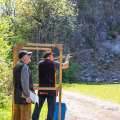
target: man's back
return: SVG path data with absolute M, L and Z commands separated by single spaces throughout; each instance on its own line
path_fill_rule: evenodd
M 54 62 L 52 62 L 49 60 L 43 60 L 45 61 L 40 61 L 39 64 L 39 83 L 40 87 L 54 87 L 55 85 L 55 69 Z

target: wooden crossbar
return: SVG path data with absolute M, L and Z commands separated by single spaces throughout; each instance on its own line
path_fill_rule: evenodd
M 39 84 L 33 84 L 34 90 L 51 90 L 49 91 L 53 90 L 57 90 L 60 89 L 60 85 L 59 85 L 56 87 L 39 87 Z
M 46 47 L 55 47 L 55 44 L 44 44 L 36 43 L 38 44 L 34 43 L 28 43 L 25 45 L 29 46 L 33 46 Z
M 53 47 L 51 48 L 56 47 L 63 49 L 61 48 L 63 48 L 63 44 L 44 44 L 36 43 L 38 44 L 34 43 L 28 43 L 23 46 L 31 46 L 38 47 L 36 46 L 41 47 L 45 47 L 50 48 Z
M 57 90 L 59 88 L 55 87 L 34 87 L 34 90 L 48 90 L 52 91 L 53 90 Z
M 46 51 L 50 51 L 52 49 L 48 48 L 44 48 L 34 47 L 24 47 L 21 49 L 30 50 L 35 50 Z

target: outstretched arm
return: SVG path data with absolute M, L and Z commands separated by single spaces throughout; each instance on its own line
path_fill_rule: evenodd
M 65 61 L 66 62 L 62 63 L 62 68 L 65 69 L 69 68 L 69 66 L 70 54 L 67 54 L 66 59 L 65 57 Z
M 65 57 L 65 61 L 66 62 L 62 63 L 62 69 L 66 69 L 69 68 L 69 61 L 71 57 L 70 54 L 66 54 L 68 55 Z M 60 65 L 60 63 L 57 59 L 57 61 L 54 61 L 56 68 L 59 69 Z

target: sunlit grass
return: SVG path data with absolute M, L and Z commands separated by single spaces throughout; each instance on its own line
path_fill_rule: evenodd
M 85 84 L 65 84 L 64 83 L 63 88 L 71 91 L 76 91 L 82 93 L 86 95 L 94 96 L 98 98 L 110 101 L 115 103 L 119 103 L 120 105 L 120 84 L 105 84 L 101 85 Z
M 39 120 L 45 120 L 45 119 L 47 116 L 47 112 L 48 108 L 47 110 L 47 104 L 45 102 L 44 104 L 41 111 Z M 33 103 L 32 108 L 32 112 L 34 109 L 35 105 Z
M 11 98 L 9 98 L 9 102 L 5 108 L 0 108 L 0 120 L 11 120 L 12 112 L 12 102 Z M 47 107 L 46 102 L 43 106 L 40 116 L 40 119 L 38 120 L 45 120 L 45 119 L 47 115 Z M 32 112 L 34 110 L 34 106 L 36 105 L 32 104 Z
M 11 120 L 12 110 L 12 104 L 11 97 L 8 97 L 8 102 L 7 102 L 5 107 L 4 108 L 0 108 L 0 120 Z
M 79 92 L 86 95 L 93 96 L 94 96 L 101 99 L 110 101 L 115 103 L 119 103 L 120 105 L 120 84 L 112 84 L 100 85 L 84 84 L 63 84 L 63 89 L 64 89 L 72 91 Z M 0 120 L 11 120 L 12 110 L 12 101 L 10 97 L 7 104 L 8 105 L 4 108 L 0 109 Z M 45 103 L 42 109 L 40 117 L 42 117 L 38 120 L 44 120 L 46 118 L 47 114 L 47 107 L 46 103 Z M 32 106 L 32 111 L 34 108 L 34 103 Z

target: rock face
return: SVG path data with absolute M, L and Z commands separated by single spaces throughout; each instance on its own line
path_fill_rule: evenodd
M 85 81 L 92 82 L 90 81 L 97 82 L 105 82 L 107 83 L 120 82 L 120 20 L 119 22 L 120 16 L 120 1 L 116 0 L 105 0 L 107 1 L 101 0 L 91 0 L 93 1 L 87 0 L 77 0 L 78 12 L 77 20 L 78 22 L 77 28 L 75 35 L 75 41 L 74 46 L 75 46 L 74 50 L 76 54 L 75 55 L 75 60 L 80 66 L 79 74 L 77 74 L 77 78 L 81 81 Z
M 81 81 L 94 82 L 102 82 L 107 83 L 120 82 L 120 60 L 119 56 L 115 56 L 117 55 L 112 52 L 111 53 L 107 53 L 111 51 L 109 50 L 105 52 L 106 48 L 102 47 L 104 48 L 101 47 L 100 51 L 94 52 L 94 50 L 92 49 L 84 49 L 79 52 L 80 53 L 76 52 L 75 59 L 76 61 L 80 66 L 79 74 L 77 74 L 77 78 Z
M 97 46 L 96 49 L 92 48 L 82 48 L 78 50 L 80 51 L 76 51 L 75 58 L 76 62 L 80 65 L 80 70 L 78 76 L 77 74 L 77 78 L 81 81 L 94 82 L 100 82 L 109 83 L 120 82 L 120 37 L 118 34 L 115 39 L 110 40 L 106 40 L 101 42 L 97 41 L 97 44 L 94 45 Z

